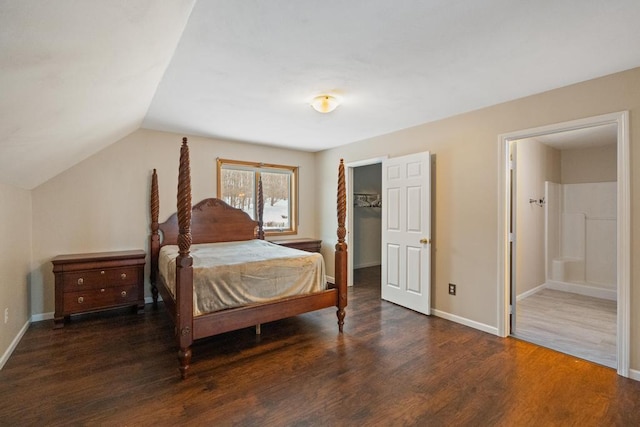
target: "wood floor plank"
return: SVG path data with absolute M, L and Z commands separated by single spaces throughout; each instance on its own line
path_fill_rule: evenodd
M 344 334 L 338 334 L 334 309 L 327 309 L 264 325 L 259 338 L 251 328 L 201 340 L 194 345 L 191 375 L 186 381 L 180 381 L 170 321 L 166 313 L 147 308 L 144 315 L 131 314 L 126 310 L 78 316 L 61 330 L 52 330 L 50 322 L 33 323 L 0 374 L 0 426 L 57 425 L 151 426 L 178 425 L 312 426 L 467 425 L 527 426 L 554 425 L 640 425 L 640 383 L 620 377 L 611 369 L 511 338 L 500 338 L 440 318 L 424 316 L 380 300 L 379 268 L 357 272 L 355 288 L 351 289 Z

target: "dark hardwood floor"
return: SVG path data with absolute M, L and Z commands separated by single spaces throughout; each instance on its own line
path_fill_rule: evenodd
M 511 338 L 500 338 L 435 317 L 427 317 L 380 300 L 378 268 L 359 270 L 350 296 L 344 335 L 337 332 L 335 310 L 329 309 L 263 325 L 260 338 L 250 328 L 199 341 L 193 348 L 192 368 L 188 380 L 180 381 L 170 322 L 164 311 L 147 308 L 142 316 L 123 310 L 77 316 L 61 330 L 53 330 L 51 321 L 32 324 L 0 374 L 0 426 L 103 425 L 107 426 L 172 425 L 330 426 L 401 425 L 544 426 L 548 425 L 621 426 L 640 425 L 640 383 L 617 376 L 614 370 Z

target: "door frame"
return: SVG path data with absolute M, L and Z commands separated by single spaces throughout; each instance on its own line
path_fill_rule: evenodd
M 629 377 L 630 343 L 630 237 L 631 230 L 630 221 L 630 198 L 629 111 L 623 111 L 591 117 L 498 135 L 499 151 L 498 168 L 499 181 L 498 197 L 499 201 L 498 222 L 498 305 L 497 319 L 498 335 L 504 337 L 509 335 L 510 298 L 511 286 L 510 282 L 511 272 L 509 241 L 511 202 L 510 189 L 511 185 L 509 157 L 509 145 L 511 141 L 565 131 L 574 130 L 609 124 L 617 124 L 617 373 L 624 377 Z
M 353 286 L 354 266 L 353 258 L 354 254 L 353 247 L 354 249 L 353 233 L 350 231 L 353 230 L 354 212 L 352 208 L 354 205 L 353 190 L 354 172 L 354 168 L 376 164 L 382 164 L 382 162 L 388 158 L 388 155 L 378 157 L 345 163 L 346 171 L 346 178 L 345 176 L 347 191 L 347 244 L 350 249 L 348 252 L 348 257 L 347 286 Z M 381 203 L 385 203 L 385 199 L 383 198 Z

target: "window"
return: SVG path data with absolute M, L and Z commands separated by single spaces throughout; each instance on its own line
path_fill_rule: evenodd
M 264 206 L 263 217 L 263 223 L 265 234 L 270 235 L 297 234 L 297 167 L 248 162 L 223 159 L 217 159 L 217 197 L 234 207 L 241 209 L 250 215 L 252 219 L 257 220 L 257 202 L 258 184 L 260 177 L 262 180 Z

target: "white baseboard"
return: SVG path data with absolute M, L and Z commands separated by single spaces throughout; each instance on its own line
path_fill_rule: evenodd
M 54 317 L 54 312 L 48 312 L 50 313 L 45 313 L 35 314 L 31 316 L 31 322 L 35 322 L 47 320 L 52 320 Z
M 379 260 L 376 261 L 364 262 L 357 264 L 354 263 L 354 269 L 365 268 L 369 267 L 380 266 L 381 265 L 381 261 Z
M 8 360 L 22 338 L 28 329 L 31 322 L 27 321 L 13 340 L 9 346 L 0 359 L 0 370 L 2 369 Z
M 536 293 L 546 288 L 546 284 L 542 284 L 521 294 L 517 295 L 516 300 L 517 301 L 519 301 Z
M 640 381 L 640 370 L 629 369 L 629 378 L 634 380 L 636 381 Z
M 615 301 L 617 300 L 617 290 L 613 289 L 607 289 L 599 288 L 587 285 L 564 282 L 560 282 L 549 280 L 546 284 L 547 289 L 557 290 L 561 291 L 574 293 L 587 296 L 604 299 Z
M 455 322 L 487 333 L 498 336 L 498 331 L 497 327 L 491 326 L 465 318 L 445 312 L 432 308 L 431 313 L 436 316 L 441 318 Z

